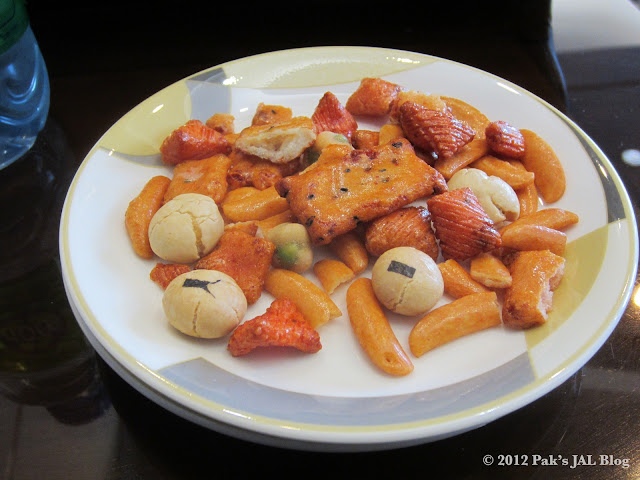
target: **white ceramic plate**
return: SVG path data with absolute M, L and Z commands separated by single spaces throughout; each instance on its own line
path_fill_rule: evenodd
M 449 61 L 405 51 L 370 48 L 325 47 L 278 52 L 242 59 L 203 71 L 164 89 L 138 105 L 106 132 L 81 165 L 68 193 L 61 222 L 61 254 L 65 285 L 80 326 L 106 361 L 141 392 L 172 411 L 205 426 L 252 441 L 304 449 L 331 450 L 372 450 L 436 440 L 481 426 L 535 400 L 566 380 L 596 352 L 616 325 L 628 301 L 635 278 L 638 252 L 636 220 L 622 183 L 604 154 L 573 122 L 541 99 L 498 77 Z M 567 265 L 564 281 L 554 295 L 554 309 L 545 326 L 525 332 L 496 328 L 468 336 L 414 359 L 415 370 L 407 377 L 397 378 L 380 373 L 366 358 L 353 335 L 346 315 L 321 327 L 322 350 L 313 356 L 290 351 L 258 351 L 246 357 L 234 358 L 226 352 L 226 339 L 204 341 L 183 336 L 168 325 L 161 309 L 162 290 L 148 278 L 155 261 L 142 261 L 132 252 L 123 223 L 125 208 L 151 176 L 172 173 L 159 159 L 158 148 L 166 135 L 192 117 L 204 121 L 216 111 L 234 114 L 238 130 L 248 125 L 258 103 L 289 105 L 296 115 L 311 115 L 321 95 L 330 90 L 344 103 L 362 77 L 379 76 L 411 89 L 457 97 L 477 107 L 491 119 L 536 131 L 554 148 L 567 170 L 567 194 L 554 205 L 579 213 L 580 222 L 568 230 Z M 415 320 L 389 316 L 397 336 L 408 351 L 407 336 Z M 262 313 L 273 299 L 266 292 L 245 318 Z M 344 285 L 334 294 L 336 303 L 346 313 Z M 360 119 L 360 128 L 376 127 Z

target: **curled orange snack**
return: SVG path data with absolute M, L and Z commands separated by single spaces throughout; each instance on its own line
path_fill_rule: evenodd
M 365 277 L 361 277 L 352 282 L 347 291 L 347 308 L 351 326 L 359 343 L 373 364 L 390 375 L 399 376 L 407 375 L 413 371 L 414 365 L 402 347 L 390 325 L 380 304 L 374 292 L 371 280 Z

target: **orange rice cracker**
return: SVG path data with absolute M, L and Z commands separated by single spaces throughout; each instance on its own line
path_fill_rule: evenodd
M 125 226 L 135 253 L 139 256 L 145 259 L 149 259 L 153 258 L 154 254 L 150 244 L 148 232 L 151 220 L 163 203 L 163 199 L 171 181 L 168 177 L 162 176 L 155 176 L 148 181 L 140 192 L 129 204 L 125 213 Z
M 163 163 L 169 165 L 175 165 L 186 160 L 193 160 L 206 158 L 219 153 L 229 153 L 230 149 L 230 145 L 224 135 L 206 125 L 199 120 L 189 120 L 188 122 L 172 131 L 163 141 L 160 148 Z
M 234 279 L 243 292 L 249 305 L 255 303 L 261 295 L 266 275 L 270 267 L 275 248 L 273 243 L 263 238 L 255 237 L 238 228 L 232 228 L 225 231 L 214 250 L 196 263 L 195 268 L 217 270 L 230 276 Z
M 191 271 L 190 265 L 169 263 L 170 264 L 157 263 L 151 271 L 150 274 L 150 279 L 160 286 L 164 291 L 173 279 L 184 273 Z
M 514 254 L 508 264 L 512 279 L 512 285 L 505 290 L 503 305 L 503 321 L 506 326 L 519 329 L 524 329 L 540 325 L 545 323 L 552 308 L 553 292 L 558 286 L 564 274 L 565 259 L 546 250 L 524 251 Z
M 257 348 L 266 347 L 291 347 L 305 353 L 317 353 L 322 347 L 319 333 L 309 324 L 293 302 L 287 298 L 280 298 L 273 301 L 265 313 L 243 323 L 234 330 L 228 342 L 228 350 L 235 357 L 245 355 Z
M 218 204 L 222 201 L 226 194 L 228 186 L 227 181 L 227 172 L 231 163 L 231 159 L 226 155 L 222 154 L 218 154 L 201 160 L 188 160 L 180 163 L 174 167 L 174 172 L 172 180 L 164 197 L 165 203 L 178 195 L 186 193 L 197 193 L 205 195 L 211 198 Z

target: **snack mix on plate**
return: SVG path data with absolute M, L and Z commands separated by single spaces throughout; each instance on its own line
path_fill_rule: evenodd
M 553 292 L 561 282 L 564 271 L 565 230 L 578 222 L 577 214 L 548 205 L 562 198 L 566 187 L 563 166 L 549 145 L 538 134 L 500 119 L 491 119 L 464 100 L 436 93 L 411 90 L 381 78 L 364 78 L 343 104 L 332 91 L 325 92 L 310 115 L 295 115 L 291 106 L 259 103 L 249 125 L 236 125 L 232 114 L 212 111 L 210 118 L 178 125 L 159 146 L 163 165 L 173 173 L 151 178 L 127 207 L 124 224 L 136 255 L 150 263 L 150 278 L 165 290 L 175 280 L 205 270 L 221 273 L 248 306 L 239 319 L 213 332 L 233 356 L 243 356 L 258 348 L 293 348 L 306 353 L 319 353 L 322 325 L 346 314 L 359 341 L 374 366 L 395 377 L 409 374 L 414 368 L 387 320 L 389 299 L 377 299 L 368 262 L 400 249 L 408 254 L 392 259 L 380 276 L 387 285 L 403 285 L 398 302 L 421 307 L 403 312 L 415 326 L 409 340 L 414 357 L 462 336 L 489 328 L 528 329 L 545 323 L 553 306 Z M 214 201 L 223 230 L 206 246 L 199 225 L 207 220 L 193 215 L 191 251 L 182 262 L 158 262 L 154 245 L 175 248 L 172 229 L 156 230 L 150 244 L 149 227 L 163 206 L 183 194 L 205 195 Z M 424 270 L 425 258 L 434 264 L 430 271 L 438 288 L 430 286 L 428 306 L 416 298 L 426 294 L 417 275 Z M 259 315 L 251 306 L 264 295 L 272 296 L 267 311 Z M 345 312 L 341 311 L 330 297 L 338 290 L 347 291 Z M 189 319 L 171 318 L 186 335 L 199 335 L 185 326 Z M 382 126 L 378 129 L 360 128 L 359 124 L 374 119 Z M 395 364 L 385 363 L 385 348 L 394 349 Z M 368 317 L 375 318 L 375 325 L 366 325 Z M 325 258 L 313 255 L 321 247 Z M 303 248 L 305 261 L 296 260 Z M 297 232 L 290 240 L 283 232 Z

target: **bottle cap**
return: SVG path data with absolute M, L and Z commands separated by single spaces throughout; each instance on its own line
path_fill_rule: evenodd
M 28 14 L 23 0 L 12 0 L 4 1 L 0 2 L 0 54 L 2 54 L 17 42 L 22 36 L 27 28 L 29 23 Z

